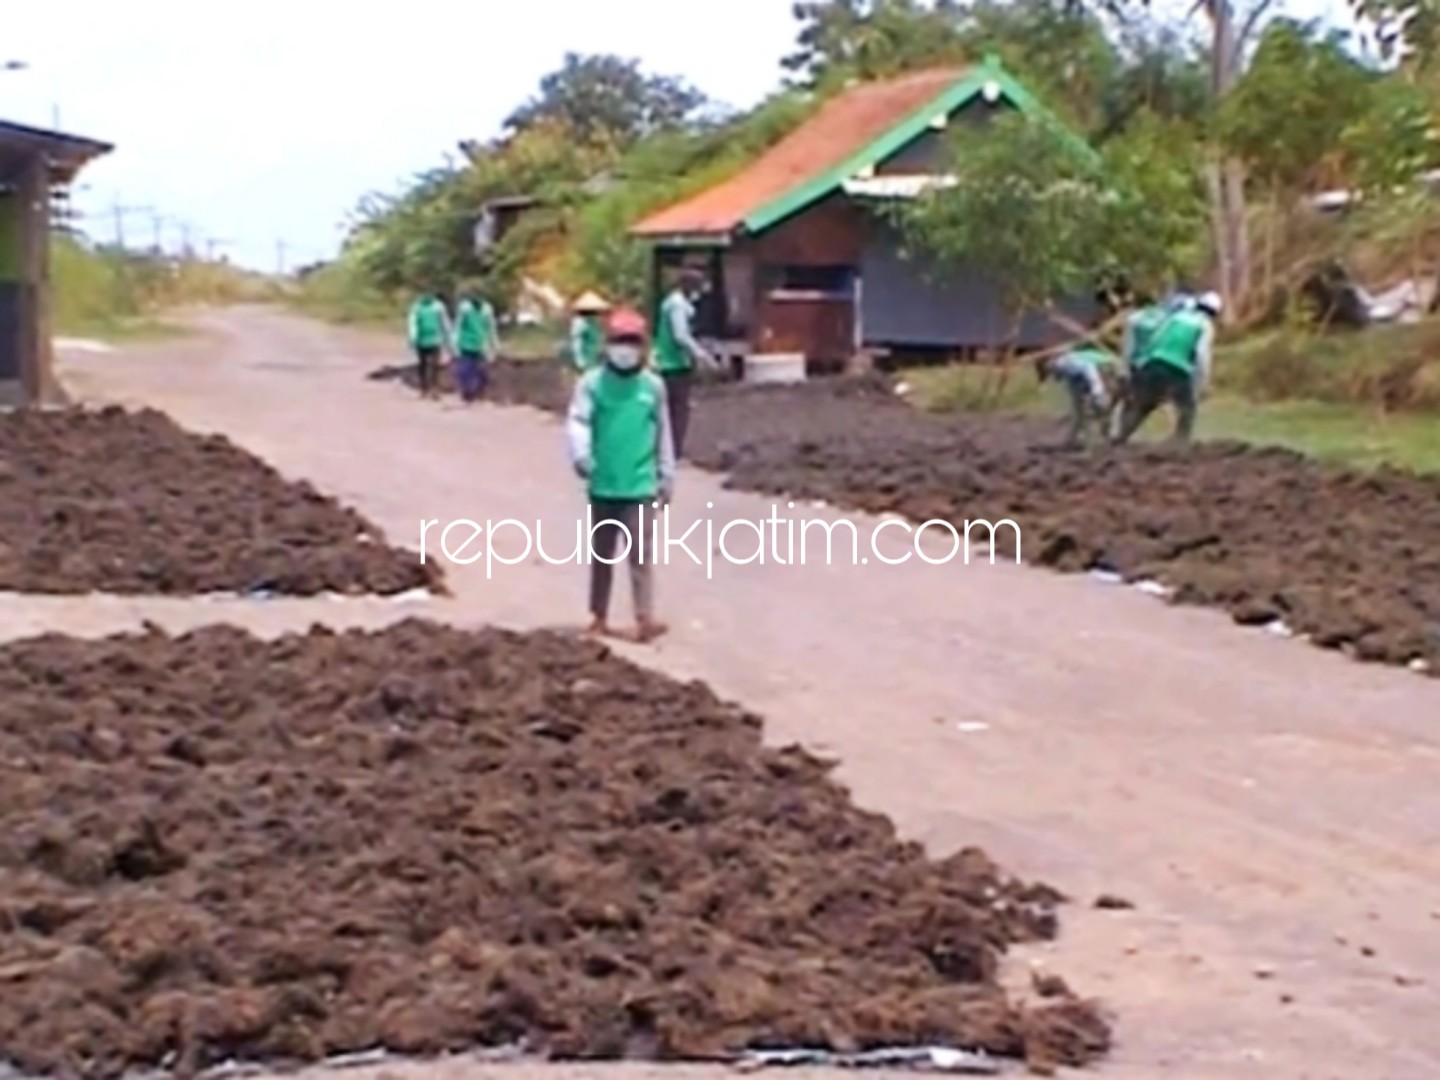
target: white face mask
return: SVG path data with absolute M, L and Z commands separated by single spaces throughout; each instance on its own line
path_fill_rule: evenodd
M 639 367 L 643 359 L 642 349 L 638 345 L 628 344 L 612 344 L 607 347 L 607 363 L 618 371 L 633 371 Z

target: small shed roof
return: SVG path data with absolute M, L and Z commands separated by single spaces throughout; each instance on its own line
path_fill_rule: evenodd
M 0 120 L 0 182 L 10 182 L 16 179 L 27 163 L 38 154 L 44 156 L 52 183 L 70 183 L 81 168 L 90 161 L 114 150 L 112 145 L 87 138 Z
M 1026 111 L 1039 109 L 1032 96 L 992 58 L 971 67 L 932 69 L 881 82 L 861 84 L 842 92 L 737 176 L 640 221 L 631 231 L 639 237 L 723 238 L 737 231 L 760 232 L 834 193 L 921 136 L 931 125 L 980 96 L 1003 98 Z

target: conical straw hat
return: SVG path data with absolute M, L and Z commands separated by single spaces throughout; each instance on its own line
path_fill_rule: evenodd
M 573 307 L 575 311 L 583 313 L 588 312 L 600 312 L 608 310 L 610 306 L 606 300 L 594 291 L 587 291 L 575 301 Z

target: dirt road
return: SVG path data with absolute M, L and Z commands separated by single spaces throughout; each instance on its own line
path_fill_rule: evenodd
M 1171 609 L 1135 591 L 1013 566 L 850 563 L 845 550 L 834 565 L 715 565 L 713 579 L 676 551 L 660 576 L 660 601 L 675 633 L 634 655 L 674 675 L 698 677 L 770 718 L 770 737 L 835 754 L 858 801 L 891 814 L 903 831 L 941 852 L 978 842 L 1014 871 L 1054 882 L 1076 897 L 1052 959 L 1081 991 L 1100 995 L 1117 1011 L 1119 1048 L 1103 1073 L 1119 1078 L 1410 1078 L 1440 1074 L 1440 762 L 1440 688 L 1433 679 L 1360 666 L 1301 644 L 1238 630 L 1216 613 Z M 291 476 L 306 477 L 380 524 L 396 542 L 418 546 L 421 519 L 432 519 L 431 557 L 443 523 L 461 518 L 541 522 L 548 552 L 568 552 L 582 506 L 555 421 L 528 411 L 422 404 L 404 389 L 363 379 L 399 345 L 259 310 L 206 316 L 201 337 L 123 353 L 69 355 L 62 377 L 81 399 L 153 404 L 193 429 L 223 431 Z M 333 620 L 371 624 L 422 612 L 458 623 L 526 627 L 577 623 L 583 613 L 584 571 L 531 557 L 509 566 L 451 566 L 452 599 L 407 603 L 0 600 L 0 622 L 8 636 L 44 628 L 99 634 L 147 617 L 175 629 L 223 617 L 267 631 Z M 770 501 L 723 491 L 718 478 L 686 470 L 673 512 L 679 521 L 769 518 Z M 1133 901 L 1134 911 L 1093 911 L 1090 902 L 1106 891 Z M 892 529 L 876 549 L 898 555 L 908 547 Z M 743 558 L 755 541 L 736 535 L 729 548 Z M 790 516 L 834 516 L 800 506 Z M 877 524 L 856 518 L 862 539 Z

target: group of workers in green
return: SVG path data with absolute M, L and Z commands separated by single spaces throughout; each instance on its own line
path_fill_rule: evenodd
M 439 395 L 439 371 L 444 356 L 447 352 L 453 357 L 458 388 L 463 402 L 472 403 L 482 397 L 488 381 L 488 365 L 498 354 L 500 343 L 494 306 L 473 290 L 462 290 L 453 321 L 446 305 L 437 292 L 425 292 L 414 301 L 407 316 L 407 337 L 417 359 L 420 395 L 431 399 Z
M 705 278 L 687 269 L 659 305 L 653 336 L 646 319 L 629 307 L 614 307 L 592 291 L 577 299 L 564 353 L 577 377 L 565 420 L 570 465 L 586 485 L 592 554 L 589 605 L 591 633 L 611 635 L 609 612 L 617 545 L 625 536 L 636 623 L 633 639 L 651 641 L 668 629 L 655 615 L 652 525 L 671 498 L 689 424 L 691 384 L 698 369 L 716 367 L 716 360 L 694 335 L 693 324 Z M 1176 437 L 1191 437 L 1198 400 L 1209 384 L 1215 320 L 1222 309 L 1219 296 L 1209 293 L 1142 306 L 1129 317 L 1120 358 L 1097 344 L 1087 344 L 1039 362 L 1040 378 L 1062 381 L 1070 393 L 1071 413 L 1067 443 L 1077 446 L 1093 421 L 1100 420 L 1113 442 L 1125 443 L 1157 408 L 1168 402 L 1178 410 Z M 487 365 L 500 345 L 493 310 L 480 296 L 462 294 L 453 329 L 443 302 L 434 293 L 420 297 L 410 311 L 409 336 L 419 361 L 421 394 L 434 397 L 439 359 L 448 345 L 454 353 L 462 397 L 471 402 L 484 392 Z M 1117 403 L 1121 405 L 1118 430 L 1108 430 Z
M 1210 385 L 1213 358 L 1214 324 L 1222 308 L 1221 298 L 1212 291 L 1197 297 L 1177 296 L 1164 303 L 1141 304 L 1127 319 L 1120 357 L 1096 343 L 1088 343 L 1039 362 L 1037 371 L 1042 381 L 1052 379 L 1063 382 L 1070 396 L 1070 420 L 1065 445 L 1078 447 L 1085 439 L 1092 424 L 1098 422 L 1104 437 L 1117 444 L 1127 443 L 1157 408 L 1168 403 L 1176 409 L 1175 440 L 1187 441 L 1192 437 L 1199 401 Z M 1118 406 L 1118 424 L 1114 419 Z
M 698 367 L 715 367 L 715 359 L 696 337 L 693 328 L 697 302 L 705 287 L 704 275 L 687 268 L 659 306 L 653 340 L 647 320 L 631 308 L 613 307 L 594 291 L 577 298 L 564 352 L 577 378 L 565 423 L 570 462 L 587 487 L 591 536 L 590 632 L 611 635 L 609 611 L 617 546 L 624 535 L 634 601 L 635 640 L 650 641 L 667 631 L 654 610 L 654 557 L 646 524 L 646 507 L 657 513 L 668 503 L 689 423 L 691 385 Z M 500 341 L 493 305 L 471 290 L 462 290 L 453 321 L 445 302 L 435 290 L 419 295 L 408 312 L 407 337 L 417 361 L 421 397 L 439 397 L 438 372 L 447 352 L 453 357 L 460 396 L 468 403 L 482 398 L 488 382 L 488 365 L 498 356 Z

